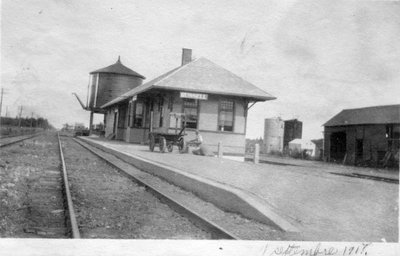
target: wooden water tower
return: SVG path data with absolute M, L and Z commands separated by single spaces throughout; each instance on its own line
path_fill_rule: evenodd
M 77 95 L 74 93 L 80 103 L 84 109 L 90 111 L 90 120 L 89 129 L 92 130 L 93 120 L 93 113 L 99 113 L 104 114 L 104 111 L 101 106 L 128 91 L 142 84 L 145 77 L 138 73 L 123 65 L 119 56 L 116 63 L 112 65 L 90 72 L 88 91 L 88 101 L 86 107 L 84 105 Z

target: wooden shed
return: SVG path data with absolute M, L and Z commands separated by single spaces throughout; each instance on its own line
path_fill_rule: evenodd
M 398 164 L 400 131 L 400 105 L 388 105 L 384 106 L 380 106 L 352 109 L 347 109 L 342 111 L 324 124 L 324 160 L 356 165 L 370 165 L 372 166 L 394 164 Z

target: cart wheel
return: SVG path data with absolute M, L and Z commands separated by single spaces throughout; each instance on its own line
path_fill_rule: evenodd
M 186 147 L 186 143 L 184 139 L 182 137 L 180 140 L 179 138 L 178 147 L 179 151 L 181 151 L 185 149 Z
M 152 153 L 154 151 L 155 143 L 155 136 L 152 134 L 150 134 L 150 137 L 149 148 Z
M 159 140 L 159 145 L 160 151 L 161 153 L 165 153 L 167 147 L 166 140 L 164 137 L 160 137 Z
M 173 144 L 172 143 L 168 143 L 167 146 L 168 152 L 172 152 L 173 150 Z

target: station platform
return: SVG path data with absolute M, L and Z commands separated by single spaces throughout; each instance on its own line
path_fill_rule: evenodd
M 287 232 L 297 232 L 299 240 L 338 241 L 370 241 L 377 242 L 382 241 L 393 242 L 398 241 L 398 207 L 399 189 L 397 184 L 380 181 L 334 175 L 329 172 L 313 167 L 289 165 L 261 164 L 254 164 L 250 162 L 238 162 L 223 158 L 199 156 L 188 154 L 181 154 L 176 151 L 170 153 L 150 152 L 148 146 L 132 144 L 120 141 L 112 141 L 91 137 L 79 137 L 84 141 L 92 145 L 114 154 L 139 168 L 159 176 L 198 195 L 222 208 L 239 213 L 262 222 L 270 223 Z M 337 166 L 337 172 L 343 172 L 341 166 Z
M 334 163 L 320 161 L 308 160 L 296 159 L 288 157 L 284 157 L 273 155 L 264 155 L 260 154 L 259 159 L 260 163 L 266 163 L 282 165 L 287 166 L 287 165 L 307 167 L 313 169 L 317 171 L 332 172 L 347 174 L 356 174 L 373 177 L 374 178 L 391 179 L 398 182 L 399 180 L 399 170 L 397 169 L 374 168 L 368 167 L 359 167 Z M 251 162 L 254 158 L 252 154 L 246 154 L 245 159 Z

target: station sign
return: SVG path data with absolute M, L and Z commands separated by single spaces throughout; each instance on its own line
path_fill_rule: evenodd
M 208 100 L 208 94 L 197 93 L 185 92 L 180 92 L 180 97 L 183 98 L 187 98 L 201 100 Z

